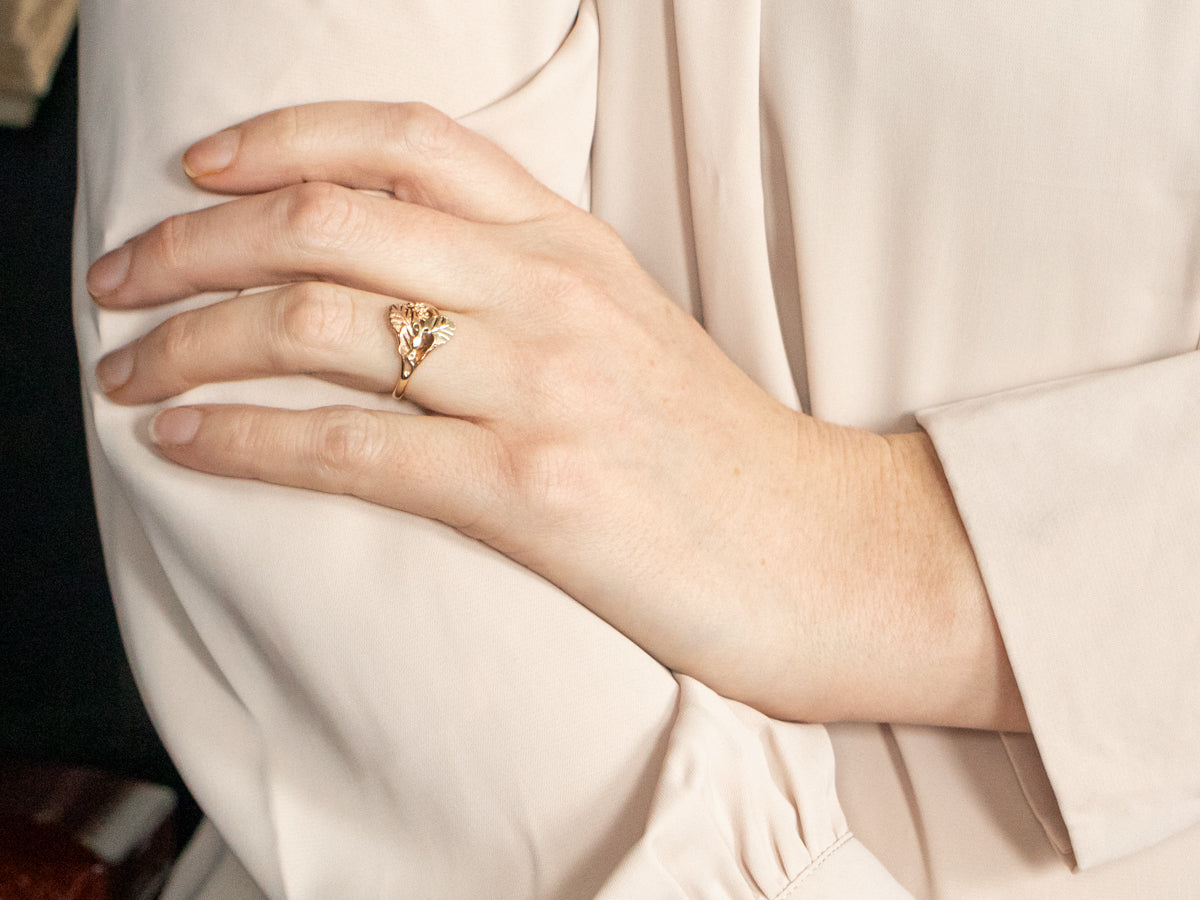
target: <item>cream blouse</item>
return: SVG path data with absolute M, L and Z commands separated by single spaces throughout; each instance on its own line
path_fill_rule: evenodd
M 1109 0 L 875 2 L 495 0 L 83 1 L 77 268 L 166 215 L 214 202 L 184 179 L 177 154 L 202 135 L 269 108 L 321 99 L 428 100 L 496 139 L 548 184 L 614 224 L 642 262 L 764 389 L 823 419 L 886 431 L 925 427 L 935 443 L 980 564 L 1033 728 L 1032 738 L 879 725 L 811 726 L 776 722 L 665 670 L 615 631 L 528 571 L 439 525 L 348 499 L 186 472 L 155 457 L 144 435 L 150 410 L 115 407 L 94 386 L 95 361 L 174 311 L 99 312 L 77 279 L 76 313 L 94 477 L 111 580 L 133 667 L 169 750 L 223 840 L 194 855 L 172 889 L 186 897 L 205 876 L 243 867 L 242 886 L 271 897 L 805 898 L 810 897 L 1190 897 L 1200 881 L 1200 476 L 1200 3 Z M 185 399 L 306 407 L 343 401 L 389 410 L 395 401 L 300 377 L 200 387 Z

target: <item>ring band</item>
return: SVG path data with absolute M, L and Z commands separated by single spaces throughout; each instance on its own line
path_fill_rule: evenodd
M 431 305 L 421 302 L 404 302 L 389 306 L 388 322 L 397 339 L 397 351 L 400 358 L 400 372 L 391 396 L 397 399 L 403 399 L 409 380 L 419 365 L 432 350 L 448 341 L 455 331 L 455 325 Z

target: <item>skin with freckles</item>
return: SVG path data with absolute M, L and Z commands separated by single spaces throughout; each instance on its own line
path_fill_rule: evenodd
M 205 383 L 302 372 L 383 394 L 393 389 L 399 363 L 386 309 L 398 300 L 431 303 L 455 323 L 455 336 L 419 365 L 406 394 L 426 415 L 342 407 L 300 411 L 213 405 L 166 410 L 152 422 L 152 435 L 163 457 L 202 471 L 340 493 L 442 521 L 534 570 L 623 631 L 663 663 L 778 717 L 810 721 L 852 719 L 1024 730 L 1025 714 L 974 559 L 931 444 L 923 434 L 883 436 L 821 422 L 784 407 L 750 381 L 640 267 L 611 228 L 547 190 L 493 144 L 422 105 L 337 103 L 278 110 L 214 135 L 185 153 L 184 168 L 199 187 L 237 197 L 212 208 L 168 219 L 94 263 L 87 286 L 100 305 L 116 310 L 152 306 L 209 290 L 277 286 L 177 315 L 99 363 L 97 376 L 112 401 L 151 404 Z

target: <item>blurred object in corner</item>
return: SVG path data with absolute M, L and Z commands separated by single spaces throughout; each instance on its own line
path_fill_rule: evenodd
M 0 125 L 22 127 L 32 123 L 39 102 L 48 90 L 59 61 L 72 33 L 77 12 L 78 0 L 0 0 Z
M 5 900 L 33 900 L 40 897 L 61 900 L 148 900 L 158 896 L 174 856 L 174 828 L 175 794 L 169 788 L 109 775 L 92 769 L 34 764 L 0 764 L 0 899 Z

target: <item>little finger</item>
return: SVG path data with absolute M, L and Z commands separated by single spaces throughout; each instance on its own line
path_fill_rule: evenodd
M 208 189 L 228 193 L 259 193 L 302 182 L 323 181 L 359 188 L 387 190 L 404 199 L 477 221 L 503 223 L 534 219 L 564 205 L 564 201 L 532 177 L 513 158 L 487 139 L 459 124 L 445 114 L 423 103 L 340 102 L 305 104 L 269 112 L 205 138 L 188 149 L 183 158 L 184 169 L 195 182 Z

